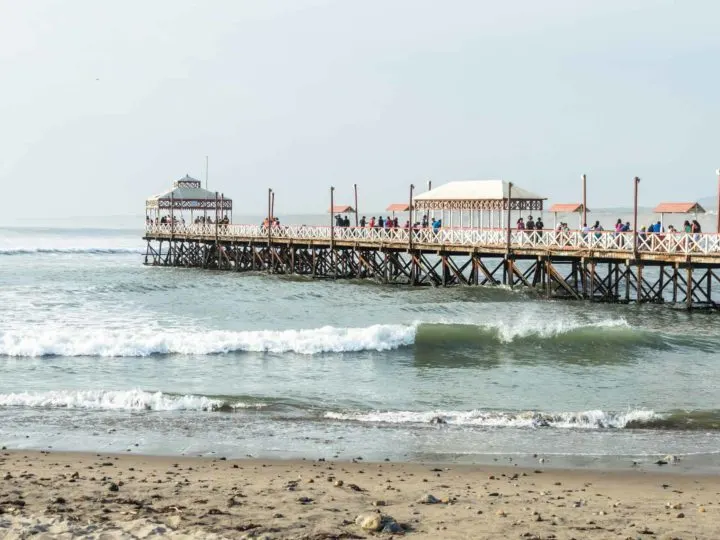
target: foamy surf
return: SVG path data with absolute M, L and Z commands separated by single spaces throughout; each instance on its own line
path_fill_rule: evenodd
M 25 248 L 0 248 L 0 255 L 21 255 L 44 254 L 143 254 L 146 250 L 139 248 L 119 248 L 83 247 L 51 248 L 34 247 L 29 247 Z
M 243 351 L 251 352 L 292 353 L 308 355 L 365 351 L 384 351 L 414 344 L 416 329 L 415 325 L 374 325 L 366 328 L 338 328 L 329 326 L 313 329 L 275 331 L 271 330 L 253 331 L 217 331 L 147 330 L 143 329 L 122 331 L 115 330 L 59 329 L 36 332 L 7 331 L 0 334 L 0 355 L 22 357 L 60 356 L 139 357 L 161 354 L 207 355 Z
M 263 404 L 249 404 L 242 402 L 230 402 L 204 396 L 190 395 L 173 395 L 160 392 L 151 392 L 134 389 L 123 391 L 99 390 L 67 390 L 30 393 L 26 392 L 18 393 L 0 394 L 0 407 L 58 408 L 73 409 L 106 410 L 137 410 L 168 411 L 179 410 L 202 411 L 225 411 L 250 408 L 263 408 Z
M 307 355 L 369 351 L 388 351 L 410 346 L 451 348 L 457 346 L 481 347 L 536 341 L 540 343 L 554 340 L 578 343 L 617 340 L 626 345 L 634 342 L 654 347 L 668 345 L 664 336 L 635 330 L 623 319 L 586 323 L 569 320 L 541 320 L 526 324 L 501 322 L 495 323 L 467 324 L 416 322 L 409 324 L 378 324 L 366 327 L 348 328 L 328 326 L 312 329 L 232 331 L 186 329 L 130 328 L 126 329 L 48 328 L 40 332 L 35 329 L 16 329 L 0 332 L 0 356 L 27 357 L 57 356 L 124 357 L 140 357 L 169 354 L 204 355 L 243 352 L 293 353 Z
M 521 316 L 511 321 L 506 321 L 475 323 L 471 322 L 463 323 L 453 322 L 425 323 L 420 326 L 418 340 L 430 341 L 439 337 L 441 342 L 453 339 L 459 341 L 493 341 L 503 344 L 509 344 L 517 341 L 534 339 L 539 340 L 545 340 L 584 335 L 606 335 L 611 332 L 623 332 L 632 333 L 633 329 L 624 318 L 599 320 L 590 322 L 569 319 L 537 318 L 528 318 Z
M 491 427 L 540 428 L 622 429 L 630 426 L 634 427 L 664 417 L 652 411 L 639 409 L 622 412 L 607 412 L 600 410 L 593 410 L 577 412 L 569 412 L 549 413 L 533 411 L 513 412 L 506 412 L 475 410 L 469 411 L 426 411 L 422 412 L 406 411 L 341 412 L 325 412 L 325 418 L 335 420 L 368 423 L 403 424 L 444 424 L 462 426 Z

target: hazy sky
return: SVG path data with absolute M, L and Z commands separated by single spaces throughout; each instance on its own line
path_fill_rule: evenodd
M 662 200 L 686 200 L 716 193 L 715 169 L 720 166 L 720 2 L 709 0 L 507 0 L 380 0 L 196 1 L 0 0 L 0 167 L 5 219 L 31 214 L 46 217 L 142 214 L 146 196 L 163 190 L 186 173 L 202 178 L 206 153 L 210 156 L 210 186 L 234 198 L 237 213 L 263 213 L 268 186 L 275 188 L 277 214 L 326 211 L 329 185 L 336 185 L 337 203 L 351 202 L 352 183 L 360 184 L 361 208 L 378 209 L 407 198 L 408 184 L 503 177 L 560 203 L 580 200 L 580 173 L 590 175 L 589 206 L 631 205 L 633 176 L 641 175 L 641 204 L 650 205 Z

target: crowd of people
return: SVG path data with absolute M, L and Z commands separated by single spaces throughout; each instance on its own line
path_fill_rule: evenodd
M 362 216 L 358 224 L 360 228 L 383 229 L 387 230 L 401 228 L 399 219 L 396 217 L 384 217 L 381 215 L 377 217 L 373 216 L 368 220 L 366 216 Z M 432 227 L 436 231 L 442 227 L 442 220 L 438 219 L 431 219 L 426 213 L 420 221 L 411 224 L 409 219 L 405 221 L 402 227 L 404 229 L 416 229 Z M 349 216 L 335 215 L 335 226 L 340 227 L 351 227 Z
M 167 215 L 159 218 L 152 218 L 146 215 L 146 226 L 156 225 L 160 224 L 165 225 L 163 224 L 185 225 L 186 221 L 182 215 L 178 216 L 173 216 Z M 226 214 L 224 217 L 217 219 L 217 223 L 209 216 L 198 216 L 193 220 L 193 224 L 213 224 L 226 225 L 230 223 L 230 220 Z

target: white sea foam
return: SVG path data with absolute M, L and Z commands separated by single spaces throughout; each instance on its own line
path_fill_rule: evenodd
M 71 409 L 126 410 L 153 410 L 158 411 L 181 410 L 210 411 L 222 408 L 236 409 L 249 408 L 261 408 L 264 404 L 249 404 L 241 402 L 225 402 L 217 399 L 193 395 L 171 395 L 160 392 L 151 392 L 135 389 L 123 391 L 99 390 L 66 390 L 31 393 L 18 393 L 0 394 L 0 407 L 66 408 Z
M 0 248 L 0 255 L 16 255 L 39 254 L 140 254 L 145 253 L 145 250 L 140 248 L 126 247 L 103 248 L 101 247 L 75 247 L 55 248 L 33 247 L 11 247 L 9 248 Z
M 411 324 L 379 325 L 355 328 L 343 328 L 328 326 L 313 329 L 237 331 L 133 328 L 124 329 L 49 327 L 40 330 L 20 328 L 0 331 L 0 355 L 21 357 L 60 356 L 141 357 L 156 354 L 189 354 L 193 355 L 216 354 L 240 351 L 302 354 L 309 355 L 334 352 L 383 351 L 414 345 L 418 332 L 423 332 L 423 325 L 440 326 L 453 323 L 416 323 Z M 520 321 L 477 324 L 478 338 L 491 333 L 490 339 L 506 344 L 526 338 L 549 339 L 587 329 L 631 328 L 624 319 L 604 320 L 592 323 L 583 323 L 570 320 L 540 320 L 524 323 Z
M 500 341 L 504 343 L 510 343 L 517 339 L 532 337 L 551 338 L 582 330 L 624 328 L 630 328 L 630 326 L 624 318 L 602 320 L 590 323 L 564 319 L 558 319 L 546 318 L 530 322 L 516 321 L 512 323 L 505 323 L 501 322 L 492 326 L 497 330 Z
M 663 417 L 650 410 L 630 410 L 621 413 L 605 412 L 601 410 L 593 410 L 578 412 L 545 413 L 533 411 L 517 412 L 506 412 L 475 410 L 471 411 L 447 411 L 437 410 L 423 412 L 403 411 L 348 412 L 346 413 L 330 412 L 325 413 L 325 418 L 337 420 L 371 423 L 410 424 L 442 423 L 450 425 L 498 427 L 523 427 L 582 428 L 589 429 L 612 428 L 624 428 L 631 422 L 645 422 Z
M 280 353 L 291 352 L 310 355 L 328 352 L 352 352 L 368 350 L 384 351 L 414 344 L 416 329 L 415 325 L 374 325 L 366 328 L 338 328 L 329 326 L 313 329 L 276 331 L 272 330 L 254 331 L 199 331 L 130 329 L 126 330 L 64 328 L 27 331 L 15 330 L 0 332 L 0 355 L 28 357 L 35 357 L 52 355 L 67 356 L 137 357 L 155 354 L 189 354 L 198 355 L 245 351 Z
M 539 315 L 534 313 L 530 315 L 520 313 L 517 317 L 510 320 L 504 320 L 478 323 L 470 321 L 445 321 L 427 324 L 450 325 L 462 324 L 466 326 L 475 326 L 479 332 L 492 332 L 498 341 L 505 344 L 511 343 L 517 340 L 531 338 L 550 339 L 582 331 L 622 329 L 631 329 L 627 320 L 621 317 L 616 319 L 602 319 L 597 321 L 589 322 L 566 318 L 556 318 Z

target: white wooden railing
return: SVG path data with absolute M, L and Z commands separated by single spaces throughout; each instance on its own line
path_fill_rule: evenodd
M 200 237 L 204 238 L 241 239 L 255 238 L 259 239 L 330 240 L 332 236 L 335 241 L 352 241 L 373 242 L 379 245 L 409 244 L 410 229 L 401 228 L 387 229 L 375 228 L 292 225 L 267 228 L 259 225 L 222 224 L 147 224 L 146 234 L 153 236 L 184 238 Z M 559 250 L 606 251 L 633 253 L 634 237 L 633 232 L 593 231 L 585 233 L 581 231 L 526 231 L 510 230 L 510 248 Z M 702 255 L 720 255 L 720 234 L 661 233 L 637 233 L 637 251 L 643 253 Z M 502 248 L 507 246 L 507 229 L 449 228 L 420 228 L 412 231 L 412 243 L 421 245 L 484 247 Z

